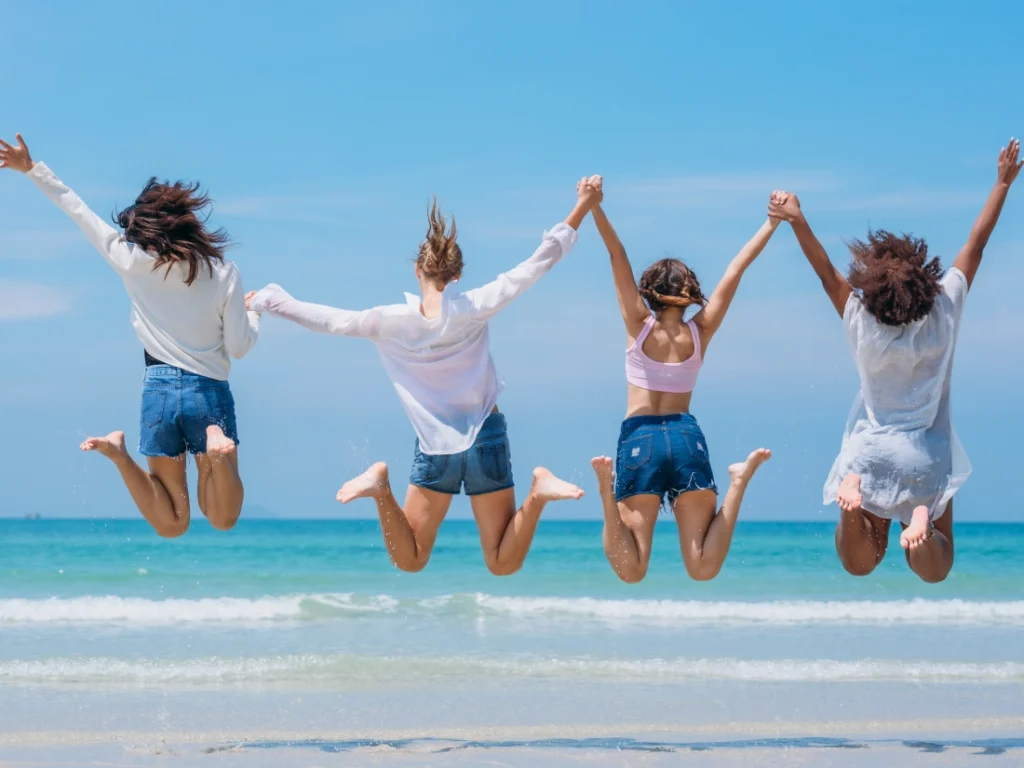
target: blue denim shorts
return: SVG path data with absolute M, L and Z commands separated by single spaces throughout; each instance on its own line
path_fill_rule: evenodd
M 160 457 L 179 457 L 187 451 L 193 454 L 206 452 L 206 427 L 213 425 L 219 425 L 226 436 L 238 443 L 234 401 L 227 381 L 221 381 L 194 374 L 169 365 L 154 365 L 147 367 L 143 385 L 139 452 L 145 456 Z
M 502 413 L 492 413 L 485 421 L 472 447 L 462 453 L 443 455 L 429 455 L 421 453 L 417 439 L 410 480 L 412 485 L 447 494 L 458 495 L 464 487 L 466 495 L 472 496 L 504 490 L 514 486 L 506 419 Z
M 681 493 L 697 490 L 718 491 L 713 477 L 706 440 L 695 418 L 688 413 L 665 415 L 639 416 L 626 419 L 622 424 L 617 450 L 615 491 L 617 500 L 643 494 L 657 495 L 672 504 Z

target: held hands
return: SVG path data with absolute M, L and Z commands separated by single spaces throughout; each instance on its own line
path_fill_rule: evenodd
M 603 178 L 599 175 L 594 175 L 590 177 L 585 177 L 580 180 L 577 185 L 577 194 L 578 202 L 586 207 L 588 210 L 601 203 L 603 199 Z
M 775 221 L 786 221 L 792 223 L 803 218 L 799 200 L 796 195 L 785 191 L 777 190 L 771 194 L 768 209 L 768 217 Z
M 1020 151 L 1020 141 L 1012 137 L 1008 145 L 1001 150 L 998 161 L 997 183 L 1003 184 L 1008 187 L 1015 181 L 1021 169 L 1024 165 L 1024 161 L 1019 161 Z
M 32 168 L 34 164 L 29 152 L 28 148 L 20 134 L 16 134 L 17 147 L 12 146 L 2 139 L 0 139 L 0 168 L 7 168 L 24 173 L 28 173 Z

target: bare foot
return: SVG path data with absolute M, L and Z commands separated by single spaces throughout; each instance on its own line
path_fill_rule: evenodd
M 540 501 L 549 501 L 571 499 L 579 499 L 584 495 L 584 491 L 576 486 L 558 478 L 545 468 L 537 467 L 533 473 L 533 480 L 530 495 Z
M 928 508 L 922 505 L 917 507 L 913 510 L 911 523 L 902 533 L 900 539 L 901 546 L 907 550 L 914 550 L 926 542 L 931 536 L 934 530 L 930 518 Z
M 116 462 L 128 456 L 125 446 L 125 437 L 123 431 L 114 431 L 103 437 L 89 437 L 82 443 L 80 447 L 82 451 L 96 451 L 109 459 Z
M 841 510 L 849 512 L 860 509 L 863 501 L 861 490 L 861 476 L 851 473 L 845 477 L 837 491 L 837 503 Z
M 614 473 L 613 460 L 606 456 L 601 456 L 593 458 L 591 463 L 597 477 L 600 491 L 603 495 L 613 491 L 614 481 Z
M 730 465 L 728 469 L 730 478 L 732 484 L 746 484 L 753 476 L 756 470 L 766 461 L 771 458 L 771 451 L 767 449 L 761 448 L 752 452 L 748 457 L 746 461 Z
M 214 457 L 224 457 L 229 455 L 236 450 L 236 445 L 234 441 L 227 437 L 219 426 L 215 425 L 211 425 L 207 427 L 206 449 L 207 454 Z
M 336 497 L 339 502 L 346 504 L 358 498 L 371 497 L 377 497 L 389 486 L 389 478 L 387 466 L 384 462 L 377 462 L 362 474 L 345 483 L 339 491 Z

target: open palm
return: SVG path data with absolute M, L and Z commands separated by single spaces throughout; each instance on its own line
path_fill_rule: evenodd
M 1012 184 L 1016 179 L 1021 169 L 1024 165 L 1024 161 L 1020 161 L 1020 140 L 1012 138 L 1007 147 L 1002 149 L 999 156 L 998 167 L 998 177 L 999 181 L 1008 185 Z
M 0 168 L 8 168 L 25 173 L 32 169 L 33 163 L 28 148 L 20 134 L 16 134 L 17 146 L 12 146 L 2 139 L 0 139 Z

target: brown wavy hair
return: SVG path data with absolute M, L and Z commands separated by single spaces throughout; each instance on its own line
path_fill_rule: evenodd
M 928 247 L 924 240 L 910 235 L 897 236 L 885 230 L 869 231 L 867 241 L 855 240 L 849 245 L 853 258 L 847 279 L 868 312 L 884 325 L 901 326 L 921 319 L 929 313 L 942 290 L 940 280 L 943 273 L 939 258 L 928 259 Z
M 451 225 L 449 230 L 444 215 L 434 198 L 428 216 L 428 229 L 424 240 L 419 247 L 416 263 L 424 277 L 446 285 L 460 276 L 464 265 L 462 251 L 457 242 L 457 229 L 454 217 L 451 218 Z
M 707 300 L 701 289 L 698 278 L 684 263 L 676 259 L 666 258 L 656 262 L 646 269 L 640 279 L 638 287 L 640 294 L 652 312 L 657 313 L 670 306 L 685 307 L 695 304 L 702 306 L 706 304 Z
M 214 262 L 223 262 L 225 249 L 231 240 L 223 229 L 212 231 L 206 227 L 207 211 L 211 203 L 210 197 L 199 191 L 199 184 L 159 182 L 154 176 L 147 183 L 134 204 L 117 213 L 113 220 L 124 230 L 124 238 L 155 257 L 154 270 L 166 266 L 165 279 L 175 264 L 185 264 L 189 267 L 185 283 L 190 286 L 197 278 L 200 268 L 206 267 L 212 278 Z

